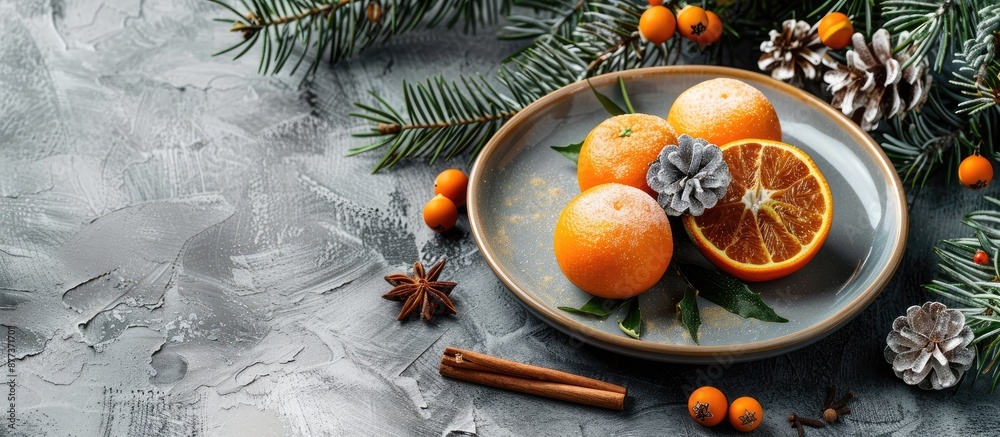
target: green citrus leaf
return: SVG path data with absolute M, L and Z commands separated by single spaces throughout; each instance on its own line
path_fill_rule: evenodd
M 558 152 L 565 157 L 573 162 L 573 163 L 577 163 L 580 152 L 583 142 L 579 142 L 577 143 L 573 143 L 566 146 L 549 146 L 554 150 Z
M 576 308 L 563 306 L 559 306 L 558 309 L 569 312 L 578 314 L 582 314 L 601 317 L 605 317 L 618 310 L 625 301 L 617 299 L 610 299 L 595 297 L 591 299 L 580 308 Z
M 638 297 L 635 297 L 629 301 L 628 312 L 624 320 L 619 321 L 618 325 L 621 330 L 632 338 L 639 339 L 641 334 L 641 313 L 640 311 Z
M 693 340 L 698 344 L 698 330 L 701 323 L 699 311 L 696 297 L 699 292 L 691 286 L 687 286 L 682 300 L 677 304 L 678 314 L 680 318 L 681 324 L 687 328 Z
M 784 323 L 789 320 L 777 315 L 773 309 L 762 300 L 759 293 L 751 291 L 747 285 L 726 275 L 698 265 L 681 263 L 680 268 L 688 283 L 698 291 L 698 295 L 720 306 L 728 311 L 746 318 L 753 318 L 764 321 Z
M 618 76 L 618 82 L 622 95 L 624 101 L 629 114 L 635 114 L 636 112 L 631 102 L 626 89 L 625 84 L 622 78 Z
M 597 91 L 590 82 L 587 78 L 587 82 L 593 92 L 603 107 L 610 115 L 614 116 L 626 114 L 627 112 L 606 96 Z

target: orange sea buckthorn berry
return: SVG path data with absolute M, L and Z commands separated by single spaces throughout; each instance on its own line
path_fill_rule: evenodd
M 705 11 L 708 18 L 708 25 L 706 30 L 696 42 L 703 46 L 716 43 L 721 37 L 723 30 L 722 22 L 718 15 L 711 11 Z
M 441 233 L 449 230 L 453 228 L 457 222 L 458 214 L 457 208 L 453 202 L 445 196 L 438 194 L 425 205 L 423 212 L 423 217 L 426 224 L 436 232 Z
M 688 414 L 697 422 L 705 426 L 714 426 L 720 423 L 726 418 L 728 403 L 726 397 L 719 389 L 709 386 L 704 386 L 694 391 L 689 398 L 688 405 Z
M 676 20 L 673 13 L 667 8 L 663 6 L 651 6 L 642 13 L 639 22 L 639 30 L 641 35 L 646 39 L 655 44 L 661 44 L 667 41 L 674 35 L 676 27 Z
M 709 25 L 709 19 L 705 10 L 697 6 L 689 5 L 681 9 L 677 14 L 677 27 L 682 36 L 691 40 L 697 42 L 708 29 Z
M 467 189 L 469 180 L 465 173 L 458 169 L 447 169 L 442 172 L 436 177 L 434 187 L 434 193 L 443 195 L 452 201 L 457 207 L 461 207 L 466 203 Z
M 984 157 L 976 153 L 965 158 L 960 164 L 958 171 L 958 177 L 961 183 L 969 188 L 978 190 L 987 187 L 993 178 L 993 169 L 991 163 Z
M 648 0 L 649 7 L 650 6 L 662 6 L 663 2 L 663 0 Z
M 822 18 L 817 29 L 821 42 L 828 47 L 837 50 L 843 49 L 850 44 L 854 29 L 849 17 L 841 12 L 831 12 Z
M 755 399 L 751 397 L 740 397 L 733 401 L 728 410 L 728 416 L 730 424 L 737 430 L 743 432 L 750 432 L 757 428 L 763 420 L 763 410 L 759 402 Z

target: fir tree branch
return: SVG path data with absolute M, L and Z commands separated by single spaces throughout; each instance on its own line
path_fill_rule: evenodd
M 974 114 L 994 108 L 1000 108 L 1000 70 L 1000 60 L 994 59 L 974 70 L 969 66 L 964 65 L 953 73 L 955 77 L 950 82 L 960 87 L 962 95 L 967 96 L 966 100 L 959 103 L 959 112 Z
M 963 47 L 963 51 L 957 54 L 955 61 L 959 67 L 953 74 L 953 79 L 951 83 L 960 87 L 963 95 L 967 97 L 966 101 L 959 103 L 960 111 L 973 114 L 993 108 L 997 108 L 1000 103 L 1000 60 L 995 57 L 997 48 L 1000 44 L 1000 4 L 986 6 L 980 9 L 977 15 L 979 20 L 974 38 L 966 41 Z
M 915 48 L 913 55 L 901 65 L 901 69 L 921 60 L 924 56 L 931 55 L 933 59 L 932 65 L 935 71 L 941 71 L 946 59 L 961 49 L 961 44 L 975 34 L 975 22 L 969 19 L 977 10 L 980 0 L 887 0 L 882 3 L 882 12 L 887 20 L 884 26 L 892 35 L 897 36 L 906 32 L 906 36 L 902 38 L 894 49 L 894 53 L 907 49 L 912 44 Z
M 898 32 L 901 39 L 893 51 L 911 50 L 915 52 L 903 65 L 919 60 L 925 54 L 933 58 L 935 68 L 940 71 L 944 65 L 957 62 L 958 66 L 943 74 L 952 76 L 950 81 L 944 80 L 944 76 L 936 76 L 930 97 L 922 112 L 910 115 L 904 120 L 893 120 L 891 132 L 881 134 L 882 145 L 904 180 L 922 184 L 937 169 L 943 167 L 950 178 L 962 158 L 977 149 L 985 155 L 996 155 L 993 137 L 994 128 L 1000 120 L 1000 109 L 990 110 L 996 108 L 1000 79 L 990 75 L 990 70 L 997 67 L 988 62 L 973 70 L 967 63 L 968 59 L 987 60 L 990 47 L 983 44 L 972 44 L 972 40 L 989 36 L 988 41 L 992 46 L 995 28 L 986 23 L 1000 20 L 992 18 L 992 13 L 1000 13 L 1000 8 L 981 0 L 933 0 L 927 1 L 889 0 L 882 3 L 884 15 L 890 20 L 884 26 L 894 33 Z M 968 52 L 955 52 L 964 45 Z
M 323 57 L 334 63 L 419 26 L 454 25 L 463 20 L 468 31 L 480 23 L 493 23 L 513 5 L 536 14 L 509 16 L 501 38 L 534 38 L 534 44 L 502 61 L 495 77 L 462 77 L 450 83 L 437 78 L 420 84 L 404 84 L 404 104 L 391 104 L 377 95 L 354 115 L 374 123 L 361 136 L 372 137 L 376 142 L 350 150 L 351 155 L 381 148 L 387 152 L 375 170 L 395 164 L 406 157 L 449 158 L 468 151 L 473 158 L 497 128 L 524 107 L 549 92 L 580 79 L 614 71 L 676 63 L 680 58 L 720 64 L 723 44 L 714 45 L 710 51 L 699 51 L 693 43 L 677 36 L 663 46 L 644 43 L 635 28 L 646 3 L 638 0 L 444 0 L 437 2 L 417 0 L 239 0 L 243 6 L 233 8 L 221 0 L 210 0 L 227 8 L 235 17 L 226 20 L 244 39 L 220 53 L 235 51 L 239 58 L 255 46 L 260 49 L 260 72 L 267 74 L 308 65 L 314 71 Z M 992 136 L 1000 117 L 1000 64 L 995 55 L 1000 35 L 1000 6 L 989 0 L 806 0 L 797 3 L 774 0 L 740 0 L 713 7 L 727 25 L 726 33 L 744 39 L 759 39 L 776 23 L 789 18 L 803 19 L 838 10 L 853 16 L 859 29 L 862 16 L 869 32 L 882 24 L 901 40 L 893 50 L 914 51 L 903 66 L 930 56 L 938 72 L 954 58 L 961 64 L 945 73 L 951 80 L 936 80 L 924 111 L 888 122 L 882 133 L 875 134 L 905 181 L 922 184 L 939 167 L 952 173 L 961 157 L 976 149 L 995 156 Z
M 495 90 L 486 80 L 479 78 L 448 82 L 439 77 L 416 85 L 404 83 L 404 106 L 407 116 L 403 116 L 376 93 L 371 92 L 377 101 L 377 106 L 370 106 L 359 103 L 354 104 L 365 112 L 350 114 L 377 123 L 368 133 L 354 134 L 361 137 L 382 137 L 376 143 L 351 149 L 349 156 L 387 146 L 388 150 L 372 172 L 389 167 L 408 157 L 426 157 L 432 162 L 439 158 L 449 159 L 472 145 L 478 149 L 482 147 L 503 123 L 521 109 L 520 105 Z
M 875 0 L 826 0 L 819 6 L 815 8 L 807 15 L 815 20 L 819 20 L 827 14 L 833 12 L 841 12 L 851 17 L 855 22 L 856 29 L 859 31 L 863 30 L 865 34 L 870 36 L 874 31 L 873 23 L 880 23 L 881 19 L 875 6 Z M 864 28 L 862 29 L 856 22 L 860 19 L 864 19 Z
M 680 38 L 672 39 L 661 45 L 646 44 L 642 42 L 637 26 L 643 10 L 639 8 L 596 4 L 593 10 L 585 13 L 585 21 L 580 24 L 574 34 L 578 41 L 577 46 L 593 58 L 587 65 L 587 77 L 598 75 L 614 71 L 620 71 L 648 66 L 671 64 L 669 53 L 675 47 L 679 48 Z
M 978 349 L 976 364 L 977 372 L 972 372 L 973 377 L 988 376 L 991 381 L 991 392 L 995 389 L 1000 378 L 1000 366 L 996 365 L 1000 357 L 1000 277 L 998 273 L 998 264 L 1000 241 L 1000 200 L 986 197 L 992 209 L 971 212 L 961 222 L 975 231 L 976 238 L 962 238 L 940 241 L 934 249 L 941 260 L 939 267 L 941 277 L 934 280 L 925 288 L 965 307 L 957 309 L 966 316 L 966 322 L 975 337 L 973 343 Z M 978 249 L 987 252 L 992 262 L 988 265 L 978 265 L 971 260 Z
M 404 84 L 404 105 L 398 109 L 374 93 L 377 105 L 356 104 L 362 111 L 352 115 L 375 123 L 366 132 L 356 135 L 376 138 L 375 143 L 350 150 L 351 155 L 382 148 L 388 148 L 374 171 L 390 167 L 406 157 L 423 157 L 433 161 L 439 158 L 449 159 L 467 150 L 472 159 L 501 125 L 523 108 L 546 94 L 571 83 L 594 75 L 651 65 L 663 65 L 677 60 L 667 55 L 678 39 L 660 46 L 640 42 L 637 27 L 642 8 L 627 0 L 590 1 L 590 8 L 582 13 L 572 37 L 568 39 L 555 33 L 541 34 L 532 45 L 501 64 L 495 79 L 502 85 L 501 92 L 492 87 L 487 79 L 462 77 L 456 82 L 447 82 L 440 78 L 417 86 Z
M 943 165 L 949 174 L 963 156 L 975 149 L 979 139 L 969 128 L 978 128 L 979 122 L 973 117 L 959 117 L 956 113 L 957 106 L 956 95 L 942 89 L 948 84 L 936 79 L 927 102 L 919 112 L 912 113 L 903 118 L 893 118 L 892 123 L 892 133 L 880 133 L 882 147 L 893 162 L 903 181 L 910 181 L 912 186 L 923 185 L 931 174 Z
M 509 24 L 504 27 L 498 37 L 502 39 L 513 39 L 536 38 L 546 35 L 557 35 L 569 39 L 585 11 L 591 9 L 590 0 L 514 0 L 512 5 L 532 9 L 537 13 L 547 14 L 547 18 L 539 18 L 535 16 L 513 15 L 506 17 Z
M 293 74 L 310 56 L 309 71 L 314 71 L 325 56 L 331 65 L 371 46 L 412 30 L 424 22 L 429 28 L 444 23 L 451 28 L 462 19 L 466 31 L 475 30 L 477 24 L 492 24 L 509 11 L 511 0 L 445 0 L 434 2 L 423 0 L 239 0 L 246 11 L 242 12 L 222 0 L 208 0 L 229 10 L 236 17 L 217 21 L 232 23 L 231 31 L 242 34 L 242 40 L 215 54 L 219 55 L 241 49 L 234 58 L 240 58 L 252 48 L 259 45 L 261 54 L 258 70 L 261 74 L 275 74 L 282 70 L 295 52 L 300 52 L 292 68 Z
M 978 72 L 985 65 L 994 59 L 998 45 L 1000 45 L 1000 3 L 980 8 L 977 15 L 978 21 L 974 37 L 967 39 L 964 44 L 962 52 L 957 55 L 967 67 Z

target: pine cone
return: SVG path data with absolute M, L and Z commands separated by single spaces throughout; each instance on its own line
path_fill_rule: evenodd
M 656 161 L 651 163 L 647 175 L 647 184 L 658 193 L 658 202 L 669 216 L 678 216 L 687 213 L 696 216 L 703 214 L 705 209 L 713 207 L 726 193 L 731 180 L 731 174 L 719 148 L 700 138 L 695 139 L 683 133 L 678 139 L 678 145 L 668 145 L 662 149 Z
M 760 49 L 763 53 L 758 61 L 758 67 L 763 71 L 770 71 L 772 78 L 796 84 L 801 84 L 803 79 L 816 80 L 820 77 L 819 70 L 820 64 L 831 68 L 837 65 L 827 52 L 828 48 L 822 43 L 817 32 L 817 26 L 810 26 L 807 22 L 790 19 L 783 22 L 781 33 L 774 29 L 769 32 L 770 40 L 761 43 Z
M 971 366 L 976 356 L 975 348 L 970 345 L 974 338 L 972 331 L 965 323 L 964 315 L 956 310 L 948 310 L 945 305 L 937 302 L 928 302 L 921 306 L 911 306 L 907 311 L 907 315 L 898 317 L 892 324 L 893 331 L 889 333 L 884 354 L 887 361 L 891 363 L 895 374 L 909 385 L 917 385 L 921 388 L 938 390 L 954 386 Z
M 852 38 L 853 50 L 847 51 L 847 65 L 838 64 L 835 69 L 825 73 L 824 80 L 834 94 L 831 104 L 856 121 L 867 131 L 874 130 L 882 118 L 904 117 L 907 111 L 914 110 L 918 111 L 927 98 L 931 83 L 926 58 L 914 63 L 904 69 L 899 68 L 913 55 L 914 47 L 893 56 L 889 33 L 884 29 L 879 29 L 873 36 L 871 45 L 866 43 L 861 33 L 855 33 Z M 863 112 L 857 113 L 863 107 Z

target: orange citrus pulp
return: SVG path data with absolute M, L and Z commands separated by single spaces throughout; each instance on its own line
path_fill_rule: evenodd
M 817 253 L 828 235 L 833 215 L 833 201 L 828 183 L 809 156 L 794 146 L 776 141 L 756 139 L 729 142 L 721 146 L 722 153 L 732 175 L 732 181 L 727 193 L 716 205 L 699 217 L 685 216 L 683 220 L 686 230 L 703 255 L 721 269 L 738 278 L 748 281 L 766 281 L 789 275 L 806 265 Z

